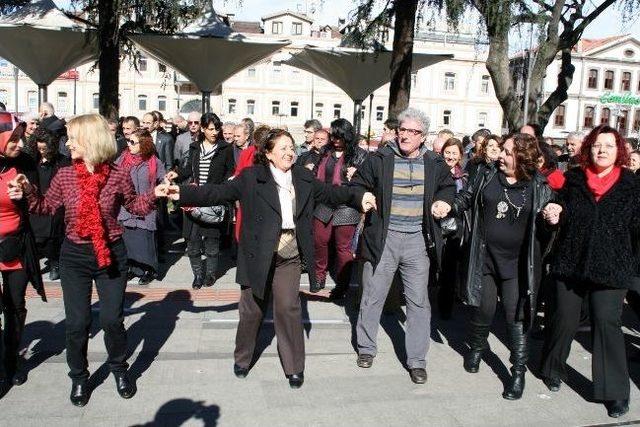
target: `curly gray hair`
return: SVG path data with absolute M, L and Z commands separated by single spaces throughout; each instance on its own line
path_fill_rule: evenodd
M 406 120 L 412 120 L 417 121 L 421 124 L 423 135 L 426 135 L 429 129 L 430 121 L 429 117 L 422 111 L 415 108 L 410 107 L 398 114 L 397 119 L 400 124 Z

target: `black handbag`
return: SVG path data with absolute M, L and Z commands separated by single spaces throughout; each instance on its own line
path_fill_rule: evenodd
M 213 225 L 222 223 L 224 221 L 226 212 L 226 206 L 222 205 L 215 205 L 217 206 L 203 207 L 198 207 L 193 209 L 188 212 L 195 220 L 208 225 Z
M 0 262 L 7 262 L 12 261 L 19 258 L 24 254 L 25 246 L 25 233 L 14 234 L 0 239 Z

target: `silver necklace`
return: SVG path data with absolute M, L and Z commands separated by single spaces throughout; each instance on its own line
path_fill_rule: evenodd
M 522 209 L 525 205 L 527 200 L 526 197 L 526 188 L 523 189 L 521 194 L 523 201 L 520 206 L 515 205 L 510 199 L 507 189 L 503 188 L 504 193 L 507 203 L 502 201 L 498 203 L 498 214 L 495 216 L 499 219 L 504 218 L 505 214 L 508 210 L 507 202 L 512 208 L 516 209 L 516 218 L 518 218 Z

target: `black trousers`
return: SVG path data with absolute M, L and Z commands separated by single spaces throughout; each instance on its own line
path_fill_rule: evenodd
M 195 273 L 202 271 L 202 253 L 205 257 L 205 268 L 204 275 L 215 276 L 217 271 L 220 249 L 220 245 L 221 227 L 216 227 L 207 229 L 207 235 L 203 236 L 198 225 L 193 225 L 190 237 L 187 243 L 186 251 L 189 258 L 192 269 Z
M 252 360 L 258 335 L 263 318 L 268 306 L 269 298 L 273 296 L 273 313 L 278 352 L 286 375 L 298 374 L 304 371 L 305 353 L 304 333 L 302 322 L 302 313 L 299 295 L 299 289 L 301 270 L 300 257 L 284 260 L 276 256 L 272 268 L 270 281 L 271 285 L 267 287 L 264 298 L 260 299 L 255 296 L 250 287 L 242 287 L 241 296 L 239 304 L 239 321 L 236 338 L 236 344 L 234 356 L 236 364 L 244 368 L 248 368 Z
M 25 298 L 26 289 L 28 282 L 28 278 L 24 269 L 18 269 L 20 270 L 2 271 L 2 287 L 0 291 L 0 304 L 4 317 L 4 329 L 1 328 L 4 347 L 4 351 L 0 351 L 0 362 L 4 362 L 4 366 L 0 368 L 1 372 L 3 367 L 10 373 L 15 369 L 27 313 Z
M 472 318 L 472 322 L 479 325 L 491 325 L 495 314 L 499 294 L 505 314 L 507 326 L 516 323 L 516 314 L 519 297 L 518 278 L 504 279 L 500 279 L 491 274 L 483 274 L 483 285 L 480 306 L 475 309 Z
M 556 303 L 554 312 L 552 313 L 543 351 L 542 374 L 546 377 L 555 377 L 566 381 L 567 377 L 566 361 L 569 355 L 572 341 L 579 325 L 582 303 L 585 298 L 589 300 L 593 347 L 592 371 L 595 400 L 620 400 L 629 398 L 630 386 L 624 337 L 621 327 L 621 318 L 626 290 L 602 287 L 592 287 L 577 283 L 557 281 L 556 290 Z
M 60 266 L 61 281 L 66 318 L 66 344 L 67 362 L 70 369 L 69 375 L 75 382 L 89 378 L 87 354 L 89 332 L 92 320 L 91 309 L 91 299 L 93 284 L 95 280 L 100 306 L 99 318 L 101 327 L 104 332 L 104 340 L 108 356 L 108 364 L 112 372 L 122 372 L 127 370 L 127 339 L 124 323 L 123 305 L 126 285 L 127 257 L 124 243 L 120 240 L 110 245 L 112 260 L 112 265 L 105 269 L 98 269 L 92 244 L 77 244 L 66 239 L 61 247 Z

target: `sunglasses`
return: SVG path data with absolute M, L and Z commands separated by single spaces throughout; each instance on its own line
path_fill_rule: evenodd
M 191 125 L 200 124 L 200 122 L 198 121 L 189 121 L 188 124 Z
M 139 142 L 140 141 L 127 140 L 128 145 L 137 145 Z

